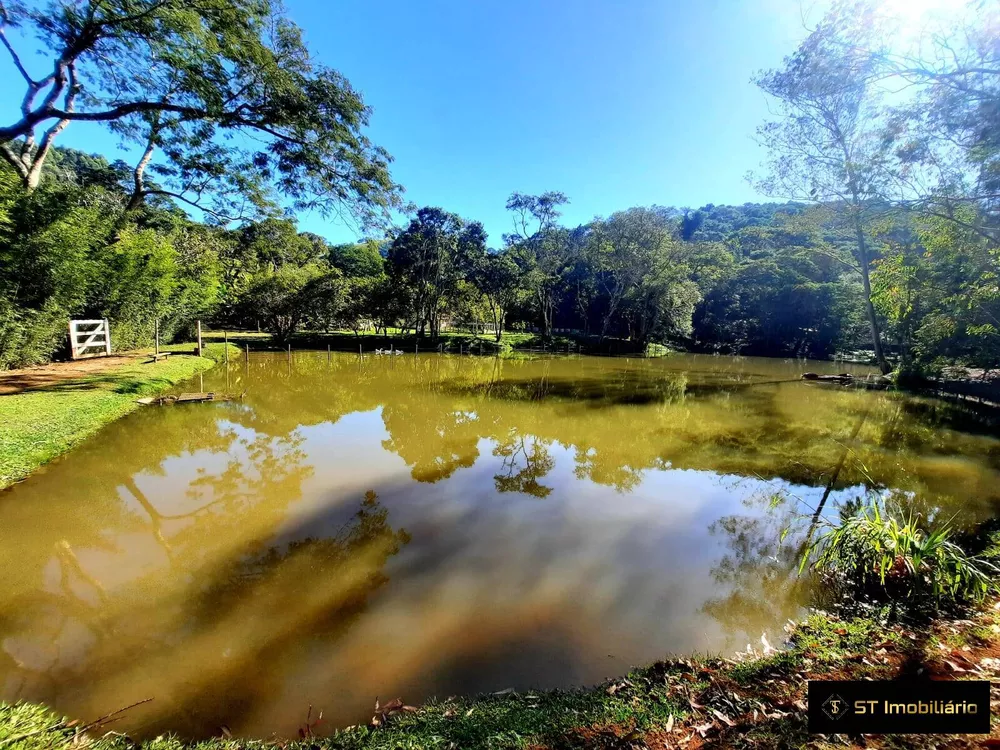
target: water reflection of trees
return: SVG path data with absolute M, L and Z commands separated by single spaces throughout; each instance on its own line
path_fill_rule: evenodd
M 494 476 L 495 486 L 498 492 L 520 492 L 540 498 L 546 497 L 552 492 L 552 488 L 541 484 L 538 480 L 548 474 L 554 466 L 555 462 L 545 445 L 538 440 L 512 433 L 507 439 L 497 444 L 493 451 L 493 455 L 502 458 L 502 471 Z
M 576 477 L 622 491 L 632 490 L 650 469 L 683 468 L 837 489 L 865 484 L 900 488 L 928 514 L 995 503 L 1000 492 L 1000 441 L 963 426 L 961 413 L 888 394 L 814 388 L 771 372 L 749 373 L 732 365 L 720 372 L 673 371 L 655 363 L 561 360 L 525 362 L 453 357 L 357 358 L 315 356 L 258 358 L 228 374 L 233 390 L 247 388 L 248 400 L 192 409 L 177 407 L 145 411 L 113 426 L 74 453 L 71 471 L 57 467 L 0 496 L 0 559 L 0 684 L 22 684 L 27 694 L 91 689 L 96 701 L 125 684 L 167 695 L 172 729 L 210 726 L 215 715 L 237 716 L 277 692 L 318 640 L 338 638 L 385 580 L 385 564 L 409 538 L 390 526 L 387 511 L 368 496 L 351 518 L 340 519 L 337 503 L 286 528 L 290 509 L 313 470 L 302 426 L 335 421 L 352 412 L 379 410 L 387 435 L 381 446 L 404 459 L 416 481 L 436 482 L 476 463 L 485 440 L 498 466 L 492 479 L 495 490 L 547 497 L 557 486 L 552 475 L 559 448 L 572 452 Z M 704 607 L 730 631 L 759 632 L 760 624 L 793 614 L 798 598 L 795 554 L 803 533 L 790 532 L 792 507 L 782 504 L 720 519 L 711 530 L 725 541 L 726 552 L 711 573 L 723 594 Z M 95 573 L 95 561 L 124 561 L 142 546 L 142 567 L 112 586 Z M 192 470 L 185 495 L 164 501 L 155 493 L 157 475 L 185 476 L 172 460 Z
M 727 515 L 712 523 L 709 528 L 710 534 L 723 538 L 726 551 L 712 568 L 711 575 L 723 595 L 707 599 L 701 610 L 715 619 L 730 633 L 742 632 L 754 636 L 768 625 L 795 617 L 807 596 L 806 583 L 797 573 L 808 520 L 796 497 L 780 491 L 758 493 L 745 500 L 748 513 Z
M 107 461 L 105 451 L 81 451 L 74 466 L 82 480 L 71 498 L 45 496 L 58 487 L 59 471 L 8 494 L 0 536 L 5 578 L 0 590 L 0 685 L 7 696 L 50 700 L 73 695 L 73 704 L 106 708 L 122 696 L 148 692 L 159 699 L 148 707 L 150 726 L 200 734 L 214 729 L 223 718 L 249 714 L 256 703 L 274 696 L 319 641 L 338 637 L 366 605 L 371 594 L 386 583 L 385 564 L 410 539 L 404 530 L 394 530 L 376 495 L 370 491 L 351 516 L 336 502 L 289 525 L 288 506 L 302 497 L 302 482 L 312 474 L 297 434 L 274 437 L 210 422 L 211 427 L 199 427 L 195 412 L 179 409 L 159 412 L 164 419 L 156 441 L 139 440 L 128 423 L 107 439 L 120 449 L 121 461 Z M 228 456 L 221 471 L 200 471 L 189 481 L 187 495 L 179 502 L 173 494 L 166 509 L 159 508 L 152 476 L 165 460 L 175 459 L 211 445 L 215 457 Z M 17 539 L 31 529 L 31 544 Z
M 599 360 L 510 361 L 467 357 L 374 358 L 302 356 L 287 371 L 278 356 L 249 372 L 250 406 L 233 416 L 246 426 L 274 435 L 286 434 L 299 425 L 336 420 L 349 412 L 380 409 L 388 437 L 382 446 L 403 458 L 418 481 L 438 481 L 477 461 L 480 440 L 490 440 L 503 464 L 501 478 L 524 472 L 523 479 L 500 482 L 504 489 L 544 486 L 545 464 L 541 451 L 557 444 L 574 449 L 577 476 L 625 492 L 635 487 L 648 469 L 685 468 L 745 477 L 778 478 L 797 484 L 827 486 L 846 445 L 849 450 L 831 489 L 869 484 L 896 487 L 964 506 L 974 497 L 986 514 L 1000 498 L 1000 442 L 961 407 L 888 393 L 835 388 L 799 382 L 799 365 L 718 359 L 687 368 L 647 361 Z M 511 460 L 521 438 L 539 447 L 537 460 L 524 461 L 510 474 Z

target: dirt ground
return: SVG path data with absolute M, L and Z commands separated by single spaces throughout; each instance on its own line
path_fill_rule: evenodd
M 56 362 L 20 369 L 0 371 L 0 395 L 16 394 L 28 390 L 49 387 L 64 382 L 102 374 L 149 358 L 149 354 L 128 353 L 118 355 L 63 362 Z

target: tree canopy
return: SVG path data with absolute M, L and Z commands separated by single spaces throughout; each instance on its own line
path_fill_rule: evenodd
M 275 194 L 291 201 L 295 208 L 350 215 L 366 226 L 384 220 L 399 201 L 399 191 L 389 174 L 390 155 L 363 135 L 371 110 L 342 74 L 316 61 L 303 42 L 301 30 L 288 20 L 278 0 L 60 0 L 40 6 L 15 0 L 0 4 L 0 38 L 24 87 L 17 119 L 0 126 L 0 153 L 28 190 L 38 187 L 44 163 L 58 135 L 75 121 L 100 122 L 143 153 L 132 169 L 128 207 L 135 208 L 151 195 L 168 196 L 225 220 L 253 215 L 273 207 Z M 18 28 L 38 39 L 49 56 L 49 70 L 29 71 L 5 29 Z
M 512 192 L 506 202 L 512 229 L 492 248 L 480 222 L 437 206 L 406 211 L 350 243 L 332 244 L 320 234 L 298 231 L 295 208 L 350 214 L 370 228 L 399 206 L 399 190 L 388 175 L 388 156 L 363 136 L 370 111 L 343 76 L 315 61 L 279 5 L 267 0 L 184 3 L 173 0 L 57 1 L 43 7 L 4 1 L 1 27 L 37 35 L 51 58 L 51 71 L 28 72 L 6 32 L 1 38 L 25 92 L 18 120 L 0 128 L 0 355 L 0 367 L 57 357 L 67 316 L 109 317 L 118 343 L 139 345 L 149 340 L 156 323 L 166 337 L 184 333 L 196 318 L 224 326 L 269 329 L 280 342 L 304 330 L 402 328 L 433 339 L 448 326 L 502 338 L 504 330 L 576 335 L 594 347 L 622 351 L 660 344 L 697 351 L 821 357 L 845 352 L 906 373 L 933 374 L 955 364 L 989 372 L 1000 366 L 1000 129 L 1000 9 L 975 1 L 906 51 L 894 44 L 892 23 L 874 0 L 840 0 L 781 65 L 752 77 L 771 100 L 773 117 L 757 131 L 767 159 L 753 181 L 776 202 L 692 207 L 626 206 L 576 226 L 563 222 L 566 192 Z M 53 139 L 76 119 L 102 122 L 144 154 L 135 164 L 59 147 Z

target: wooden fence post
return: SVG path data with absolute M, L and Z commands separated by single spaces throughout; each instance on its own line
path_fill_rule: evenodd
M 111 352 L 111 344 L 110 329 L 108 319 L 103 319 L 104 332 L 105 338 L 105 354 L 110 356 Z
M 196 353 L 198 357 L 202 356 L 203 349 L 202 336 L 202 326 L 200 318 L 197 322 L 197 346 Z

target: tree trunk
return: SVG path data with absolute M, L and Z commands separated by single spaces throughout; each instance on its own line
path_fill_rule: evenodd
M 42 160 L 37 160 L 32 166 L 23 180 L 23 184 L 27 192 L 31 192 L 37 188 L 40 182 L 41 174 Z
M 156 130 L 154 129 L 150 135 L 143 155 L 137 164 L 133 171 L 133 190 L 130 196 L 127 206 L 127 211 L 132 211 L 137 209 L 143 204 L 145 195 L 144 173 L 151 159 L 155 145 L 155 136 Z
M 856 237 L 858 248 L 858 259 L 862 277 L 865 299 L 866 313 L 868 318 L 876 362 L 882 373 L 887 375 L 892 369 L 886 360 L 883 352 L 880 337 L 880 332 L 875 310 L 871 298 L 870 272 L 868 255 L 863 231 L 859 217 L 855 216 L 854 220 Z

